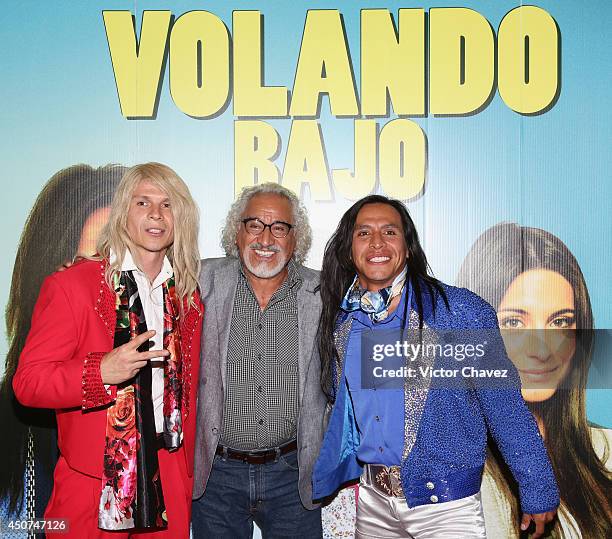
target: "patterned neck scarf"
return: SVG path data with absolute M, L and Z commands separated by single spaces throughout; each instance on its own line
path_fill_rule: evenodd
M 368 314 L 369 318 L 374 322 L 379 322 L 385 320 L 389 314 L 389 306 L 394 298 L 400 295 L 403 289 L 406 280 L 407 270 L 406 265 L 401 273 L 396 277 L 391 285 L 382 289 L 377 292 L 368 291 L 361 287 L 358 276 L 355 277 L 342 302 L 341 307 L 344 311 L 350 312 L 360 310 Z
M 157 450 L 159 446 L 156 432 L 152 398 L 152 369 L 149 363 L 132 379 L 118 385 L 115 403 L 107 409 L 106 439 L 98 524 L 103 530 L 123 530 L 133 528 L 167 528 L 167 522 L 158 462 Z M 164 421 L 163 444 L 169 450 L 177 450 L 182 442 L 182 420 L 181 416 L 182 370 L 180 339 L 178 328 L 179 303 L 175 293 L 173 276 L 162 285 L 164 314 L 163 348 L 170 351 L 170 356 L 164 359 L 164 380 L 163 411 Z M 124 271 L 115 277 L 113 283 L 117 299 L 116 308 L 117 320 L 114 338 L 114 348 L 121 346 L 147 330 L 144 312 L 132 271 Z M 147 342 L 138 351 L 149 349 Z

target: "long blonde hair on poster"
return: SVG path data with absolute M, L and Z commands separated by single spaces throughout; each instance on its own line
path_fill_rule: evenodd
M 111 251 L 116 255 L 115 259 L 108 265 L 105 276 L 106 282 L 110 285 L 113 275 L 120 271 L 126 249 L 131 249 L 132 244 L 127 232 L 127 216 L 132 194 L 138 184 L 145 180 L 155 185 L 168 194 L 174 219 L 174 241 L 166 253 L 173 266 L 176 291 L 182 305 L 186 297 L 193 306 L 192 295 L 197 290 L 200 267 L 200 259 L 198 247 L 199 211 L 187 186 L 174 170 L 164 164 L 152 162 L 134 166 L 126 171 L 115 193 L 108 222 L 101 232 L 97 244 L 97 250 L 100 257 L 109 260 Z

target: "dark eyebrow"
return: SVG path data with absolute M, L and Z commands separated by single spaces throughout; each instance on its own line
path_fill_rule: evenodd
M 554 312 L 547 318 L 551 319 L 555 318 L 558 316 L 564 314 L 570 314 L 575 315 L 575 309 L 565 308 L 567 309 L 561 309 Z
M 402 228 L 399 225 L 391 223 L 381 225 L 381 228 L 393 228 L 398 229 Z M 365 223 L 361 224 L 355 225 L 355 229 L 360 228 L 371 228 L 374 226 L 373 225 Z
M 551 313 L 547 319 L 549 320 L 553 319 L 562 314 L 570 314 L 575 315 L 575 309 L 571 309 L 567 308 L 568 309 L 561 309 Z M 513 308 L 498 309 L 498 313 L 507 312 L 511 312 L 525 315 L 529 315 L 527 311 L 523 309 Z

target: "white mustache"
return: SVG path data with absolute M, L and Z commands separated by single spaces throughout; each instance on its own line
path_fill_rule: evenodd
M 264 246 L 262 243 L 258 242 L 253 244 L 252 244 L 248 247 L 253 250 L 264 250 L 271 251 L 277 253 L 281 252 L 281 248 L 279 246 L 275 245 Z

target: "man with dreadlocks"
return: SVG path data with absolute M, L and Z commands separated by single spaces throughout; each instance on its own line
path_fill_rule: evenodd
M 553 519 L 559 502 L 557 487 L 549 461 L 534 420 L 521 397 L 519 376 L 505 354 L 494 311 L 486 302 L 468 290 L 448 286 L 432 277 L 413 222 L 402 202 L 374 194 L 355 203 L 342 218 L 325 251 L 321 276 L 322 312 L 318 336 L 322 367 L 322 380 L 331 408 L 327 430 L 313 474 L 313 499 L 323 499 L 333 494 L 341 485 L 360 478 L 356 528 L 357 538 L 426 538 L 441 537 L 486 538 L 479 488 L 485 457 L 488 428 L 519 484 L 523 514 L 521 530 L 535 522 L 535 538 L 543 533 L 545 524 Z M 373 366 L 365 342 L 382 342 L 390 334 L 425 344 L 451 335 L 485 335 L 486 346 L 478 364 L 508 372 L 510 380 L 502 386 L 464 379 L 448 383 L 433 382 L 425 375 L 449 359 L 436 358 L 414 378 L 404 375 L 396 386 L 368 375 Z

